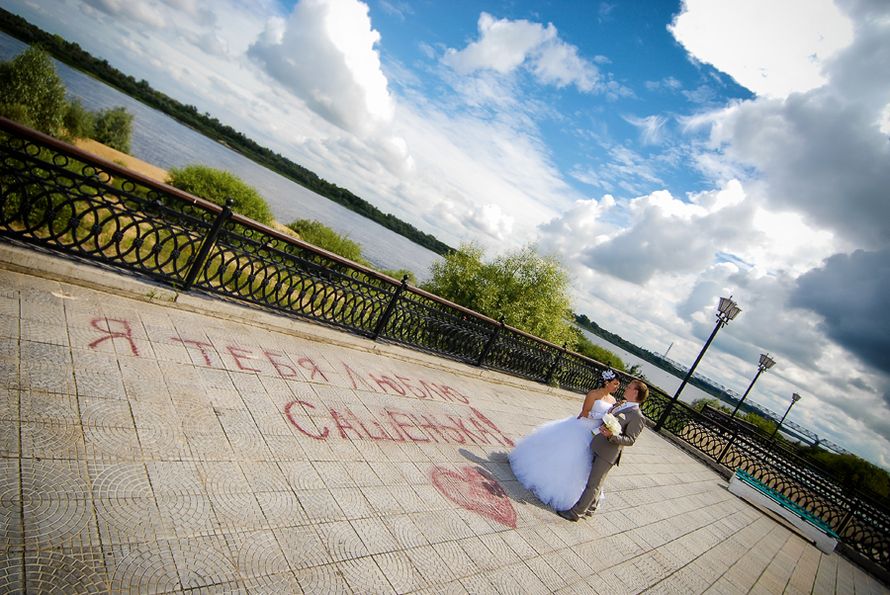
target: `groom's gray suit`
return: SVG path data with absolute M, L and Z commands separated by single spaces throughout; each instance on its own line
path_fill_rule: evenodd
M 607 437 L 598 432 L 591 442 L 592 462 L 591 472 L 586 487 L 577 503 L 569 511 L 579 517 L 585 514 L 593 503 L 597 502 L 606 476 L 612 466 L 618 465 L 624 447 L 633 445 L 635 441 L 645 426 L 645 420 L 637 404 L 627 404 L 625 408 L 613 414 L 618 420 L 622 429 L 620 435 Z

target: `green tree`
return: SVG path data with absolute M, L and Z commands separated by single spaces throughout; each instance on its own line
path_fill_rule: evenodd
M 224 205 L 227 199 L 231 198 L 234 203 L 233 210 L 245 216 L 267 225 L 272 222 L 272 214 L 268 205 L 259 193 L 236 176 L 228 172 L 214 169 L 203 165 L 191 165 L 183 168 L 173 168 L 168 173 L 168 183 L 175 187 L 220 205 Z
M 494 311 L 489 305 L 485 295 L 487 289 L 482 286 L 488 283 L 487 278 L 488 274 L 487 267 L 482 261 L 484 250 L 476 244 L 464 244 L 457 250 L 446 254 L 443 260 L 434 262 L 430 269 L 431 278 L 422 286 L 428 291 L 458 304 L 494 318 L 499 317 L 499 313 Z
M 93 135 L 95 123 L 95 115 L 87 109 L 86 110 L 77 98 L 68 103 L 63 119 L 63 123 L 66 139 L 91 138 Z
M 570 348 L 575 348 L 577 336 L 573 326 L 568 295 L 568 274 L 556 258 L 540 256 L 532 245 L 499 256 L 490 263 L 483 262 L 484 251 L 478 245 L 468 244 L 446 255 L 444 259 L 431 267 L 431 279 L 423 286 L 428 291 L 493 318 L 503 317 L 507 324 L 557 344 L 567 343 Z
M 133 116 L 123 107 L 116 107 L 100 111 L 96 116 L 93 138 L 102 143 L 121 152 L 129 153 L 132 131 Z
M 342 257 L 366 266 L 371 265 L 362 255 L 361 246 L 356 242 L 315 220 L 300 219 L 292 222 L 287 226 L 299 235 L 305 241 Z
M 798 454 L 814 462 L 840 480 L 844 485 L 865 491 L 885 499 L 890 497 L 890 474 L 885 470 L 853 454 L 838 454 L 827 451 L 817 446 L 808 446 L 799 450 Z
M 0 114 L 53 136 L 59 136 L 62 132 L 63 120 L 67 107 L 64 85 L 56 72 L 52 61 L 47 53 L 37 47 L 31 47 L 10 61 L 0 63 Z

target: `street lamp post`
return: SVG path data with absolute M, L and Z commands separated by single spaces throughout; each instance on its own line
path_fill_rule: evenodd
M 759 378 L 760 374 L 774 366 L 776 362 L 772 359 L 768 353 L 766 354 L 761 354 L 759 359 L 758 370 L 756 374 L 749 385 L 741 398 L 738 402 L 731 415 L 731 420 L 733 419 L 757 380 Z
M 796 393 L 792 393 L 792 400 L 785 412 L 776 428 L 774 430 L 770 437 L 770 442 L 772 443 L 779 430 L 780 430 L 784 421 L 791 409 L 794 404 L 801 399 L 800 395 Z
M 672 398 L 659 418 L 653 430 L 660 431 L 681 393 L 692 376 L 697 366 L 715 337 L 718 331 L 741 312 L 741 310 L 730 296 L 729 298 L 721 297 L 718 306 L 718 311 L 716 315 L 717 322 L 712 332 Z

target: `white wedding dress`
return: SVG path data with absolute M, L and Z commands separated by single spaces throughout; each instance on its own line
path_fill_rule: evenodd
M 602 418 L 614 405 L 604 400 L 596 400 L 587 418 L 571 417 L 542 424 L 518 441 L 508 457 L 514 474 L 521 484 L 531 491 L 544 503 L 556 510 L 568 510 L 579 500 L 588 480 L 592 463 L 590 447 L 594 432 L 602 425 Z

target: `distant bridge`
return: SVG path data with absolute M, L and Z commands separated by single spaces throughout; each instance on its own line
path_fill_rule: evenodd
M 810 445 L 823 447 L 838 454 L 851 454 L 850 452 L 830 440 L 818 436 L 815 432 L 787 419 L 782 424 L 781 432 Z M 693 374 L 693 377 L 712 386 L 734 399 L 731 403 L 734 407 L 742 397 L 737 392 L 720 383 L 700 374 Z M 742 404 L 741 410 L 753 410 L 765 418 L 774 421 L 777 425 L 782 416 L 769 409 L 760 405 L 747 401 Z M 684 369 L 682 365 L 666 357 L 662 356 L 667 361 L 679 369 Z

